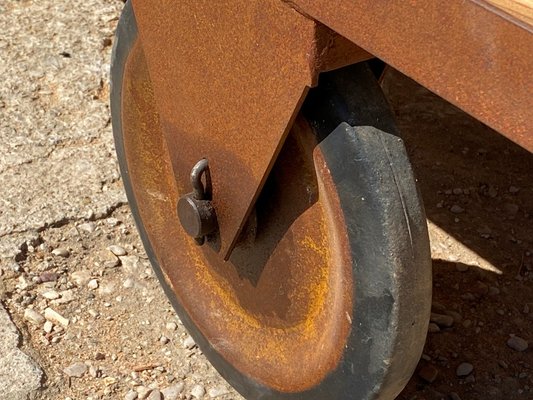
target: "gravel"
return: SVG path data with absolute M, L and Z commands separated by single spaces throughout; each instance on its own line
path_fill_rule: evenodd
M 205 394 L 205 389 L 203 385 L 197 384 L 191 390 L 191 395 L 195 398 L 197 399 L 201 399 Z
M 86 364 L 81 362 L 78 362 L 71 365 L 64 369 L 64 372 L 67 376 L 72 377 L 80 378 L 84 376 L 88 369 Z
M 196 345 L 196 344 L 193 338 L 189 335 L 183 340 L 183 346 L 188 349 L 191 349 L 195 347 Z
M 26 309 L 24 312 L 24 319 L 34 324 L 39 326 L 45 323 L 46 319 L 41 314 L 36 311 L 32 309 Z
M 135 391 L 133 390 L 129 390 L 124 397 L 124 400 L 136 400 L 138 397 L 138 393 Z
M 116 245 L 112 245 L 107 248 L 107 249 L 116 256 L 124 256 L 128 253 L 126 251 L 123 247 Z
M 159 390 L 155 389 L 153 390 L 152 390 L 147 398 L 147 400 L 161 400 L 162 398 L 161 392 Z
M 87 287 L 91 290 L 94 290 L 98 288 L 99 286 L 99 284 L 97 280 L 96 279 L 92 279 L 87 283 Z
M 53 254 L 56 256 L 63 257 L 67 258 L 70 254 L 69 250 L 64 248 L 57 248 L 52 251 L 52 255 Z
M 464 363 L 459 364 L 456 370 L 456 375 L 459 377 L 465 377 L 471 374 L 472 373 L 474 368 L 472 364 L 466 362 L 462 362 Z
M 208 394 L 210 398 L 217 398 L 221 396 L 225 395 L 229 393 L 228 389 L 225 387 L 213 387 L 215 388 L 211 388 L 208 390 Z
M 440 327 L 448 328 L 453 326 L 454 322 L 454 318 L 452 316 L 448 315 L 441 314 L 435 313 L 431 313 L 430 319 L 431 321 L 432 322 L 436 324 Z
M 183 391 L 185 386 L 183 382 L 179 382 L 179 383 L 173 385 L 166 388 L 161 391 L 165 400 L 176 400 L 180 397 L 179 396 Z
M 69 319 L 60 314 L 53 309 L 51 308 L 46 308 L 44 311 L 44 317 L 51 322 L 55 324 L 61 325 L 66 328 L 69 324 Z
M 522 338 L 517 336 L 511 336 L 507 341 L 507 346 L 508 346 L 512 349 L 519 352 L 523 352 L 527 350 L 528 348 L 528 342 Z
M 91 279 L 91 272 L 87 270 L 80 270 L 82 271 L 77 271 L 73 272 L 70 276 L 71 280 L 78 286 L 84 286 L 88 284 L 88 283 Z

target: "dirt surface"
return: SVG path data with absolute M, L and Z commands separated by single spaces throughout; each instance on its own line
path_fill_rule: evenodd
M 519 339 L 510 340 L 512 334 L 531 343 L 533 333 L 533 155 L 508 140 L 398 73 L 391 73 L 386 78 L 384 86 L 403 132 L 421 189 L 430 229 L 433 264 L 434 289 L 433 312 L 453 317 L 452 327 L 440 326 L 439 332 L 429 333 L 423 358 L 419 366 L 419 375 L 412 380 L 400 399 L 441 399 L 454 392 L 463 399 L 529 399 L 533 397 L 533 354 L 531 348 L 518 352 L 508 346 Z M 474 370 L 465 376 L 457 377 L 458 367 L 464 363 L 471 364 Z M 432 378 L 437 374 L 433 382 L 425 381 L 420 375 Z
M 122 0 L 89 0 L 75 4 L 65 0 L 6 0 L 0 3 L 0 75 L 4 79 L 0 92 L 0 301 L 22 338 L 13 344 L 34 360 L 43 373 L 39 388 L 20 393 L 0 393 L 1 399 L 162 399 L 241 399 L 213 369 L 185 331 L 154 277 L 134 226 L 123 192 L 114 155 L 108 107 L 110 50 Z M 419 181 L 430 227 L 434 277 L 433 321 L 420 366 L 399 399 L 529 399 L 533 397 L 533 349 L 524 347 L 533 341 L 533 156 L 393 70 L 385 77 L 384 86 L 401 126 Z

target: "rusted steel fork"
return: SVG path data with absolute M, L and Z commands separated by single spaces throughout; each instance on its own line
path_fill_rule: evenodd
M 197 1 L 156 1 L 134 0 L 133 5 L 143 47 L 154 88 L 155 98 L 178 187 L 190 189 L 189 178 L 191 168 L 202 158 L 208 159 L 212 177 L 212 202 L 217 214 L 220 253 L 224 260 L 228 258 L 282 145 L 309 87 L 315 86 L 319 73 L 370 58 L 369 54 L 328 28 L 305 16 L 279 0 Z

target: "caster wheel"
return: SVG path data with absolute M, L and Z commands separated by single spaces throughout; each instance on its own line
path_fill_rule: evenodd
M 378 84 L 366 64 L 357 65 L 323 75 L 318 88 L 312 90 L 290 133 L 257 202 L 248 226 L 227 263 L 210 245 L 199 246 L 183 231 L 176 213 L 176 202 L 191 189 L 178 186 L 173 176 L 170 158 L 180 154 L 169 154 L 160 127 L 152 87 L 131 4 L 127 3 L 120 20 L 113 54 L 111 104 L 115 142 L 125 188 L 141 238 L 158 278 L 186 328 L 219 373 L 247 399 L 393 399 L 403 388 L 418 362 L 426 335 L 431 298 L 431 267 L 425 218 L 408 159 Z

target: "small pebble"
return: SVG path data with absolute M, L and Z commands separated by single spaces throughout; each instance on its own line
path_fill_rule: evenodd
M 208 390 L 208 394 L 210 398 L 214 398 L 228 394 L 229 392 L 227 388 L 222 386 L 217 387 L 213 388 L 212 388 Z
M 77 271 L 72 273 L 71 276 L 72 281 L 77 285 L 81 287 L 81 286 L 85 286 L 91 279 L 91 273 L 87 270 L 83 270 L 81 271 Z
M 431 313 L 430 321 L 435 323 L 440 327 L 449 327 L 453 326 L 454 320 L 452 316 L 434 313 Z
M 151 391 L 152 390 L 144 386 L 140 386 L 136 388 L 137 394 L 138 392 L 138 397 L 140 400 L 144 400 L 147 398 Z
M 183 341 L 183 346 L 188 349 L 190 349 L 194 348 L 196 344 L 191 336 L 187 336 Z
M 205 394 L 205 390 L 203 386 L 198 384 L 199 385 L 196 385 L 192 388 L 191 393 L 192 396 L 197 399 L 201 399 Z
M 70 253 L 68 249 L 64 248 L 57 248 L 53 250 L 52 249 L 52 254 L 56 256 L 67 258 L 65 257 L 69 257 Z
M 98 288 L 99 286 L 98 281 L 95 279 L 93 279 L 88 282 L 87 286 L 90 290 L 94 290 Z
M 162 399 L 161 392 L 157 389 L 153 389 L 155 390 L 152 390 L 147 398 L 147 400 L 160 400 Z
M 58 313 L 54 310 L 50 308 L 46 308 L 44 312 L 44 316 L 45 318 L 53 323 L 67 327 L 69 323 L 69 320 Z
M 84 223 L 80 224 L 77 226 L 78 230 L 83 231 L 89 233 L 93 233 L 96 229 L 96 225 L 92 222 L 86 222 L 88 223 Z
M 138 275 L 141 270 L 142 266 L 142 264 L 138 256 L 121 256 L 120 259 L 122 266 L 127 273 L 134 275 Z
M 132 288 L 134 286 L 134 282 L 133 278 L 127 278 L 123 283 L 123 287 L 126 288 Z
M 67 376 L 81 378 L 87 371 L 87 366 L 83 363 L 82 362 L 78 362 L 71 365 L 64 369 L 64 372 Z
M 131 391 L 128 391 L 124 398 L 124 400 L 136 400 L 138 397 L 138 393 L 135 391 L 133 390 L 129 390 Z
M 106 221 L 109 225 L 113 227 L 119 225 L 120 223 L 120 222 L 117 218 L 111 217 L 112 218 L 108 218 Z
M 24 319 L 33 324 L 39 326 L 45 323 L 46 319 L 41 314 L 36 311 L 32 309 L 29 308 L 24 311 Z
M 45 332 L 46 333 L 51 333 L 54 327 L 53 323 L 49 321 L 46 321 L 44 324 L 43 329 Z
M 115 258 L 104 262 L 104 267 L 110 269 L 117 267 L 120 265 L 120 260 L 116 257 L 112 256 Z
M 459 214 L 464 212 L 464 209 L 458 205 L 452 205 L 452 207 L 450 209 L 451 212 L 455 214 Z
M 507 346 L 516 351 L 521 352 L 522 352 L 528 349 L 528 342 L 522 338 L 517 336 L 512 336 L 508 339 L 507 344 Z
M 60 294 L 54 290 L 47 290 L 49 291 L 42 292 L 41 295 L 45 298 L 49 300 L 55 300 L 59 298 L 60 298 Z
M 440 332 L 440 329 L 438 325 L 434 323 L 430 323 L 428 328 L 428 332 L 431 333 L 435 333 Z
M 177 400 L 180 394 L 183 390 L 184 388 L 184 384 L 183 382 L 179 382 L 179 383 L 162 390 L 163 398 L 166 400 Z
M 177 328 L 177 324 L 173 322 L 170 322 L 166 324 L 166 329 L 170 331 L 175 331 Z
M 471 374 L 473 370 L 473 365 L 469 363 L 464 362 L 459 365 L 456 370 L 456 375 L 459 377 L 463 377 L 467 376 Z
M 55 282 L 59 278 L 59 274 L 55 272 L 51 272 L 47 271 L 48 272 L 43 272 L 43 273 L 39 275 L 40 282 L 44 283 L 49 282 Z
M 499 360 L 498 363 L 503 369 L 508 369 L 508 365 L 505 361 L 501 360 Z
M 126 251 L 123 247 L 116 245 L 112 245 L 107 248 L 107 249 L 116 256 L 124 256 L 128 253 Z
M 165 345 L 166 344 L 171 340 L 169 338 L 165 336 L 161 336 L 159 340 L 160 342 L 161 343 Z
M 91 366 L 89 368 L 89 375 L 94 378 L 97 378 L 99 375 L 100 371 L 97 367 Z
M 439 370 L 432 365 L 427 363 L 419 370 L 418 374 L 422 379 L 429 383 L 430 383 L 434 382 L 438 375 Z
M 52 301 L 53 304 L 65 304 L 69 303 L 73 301 L 77 298 L 75 295 L 74 291 L 71 289 L 67 290 L 66 290 L 59 292 L 60 298 L 57 299 Z

